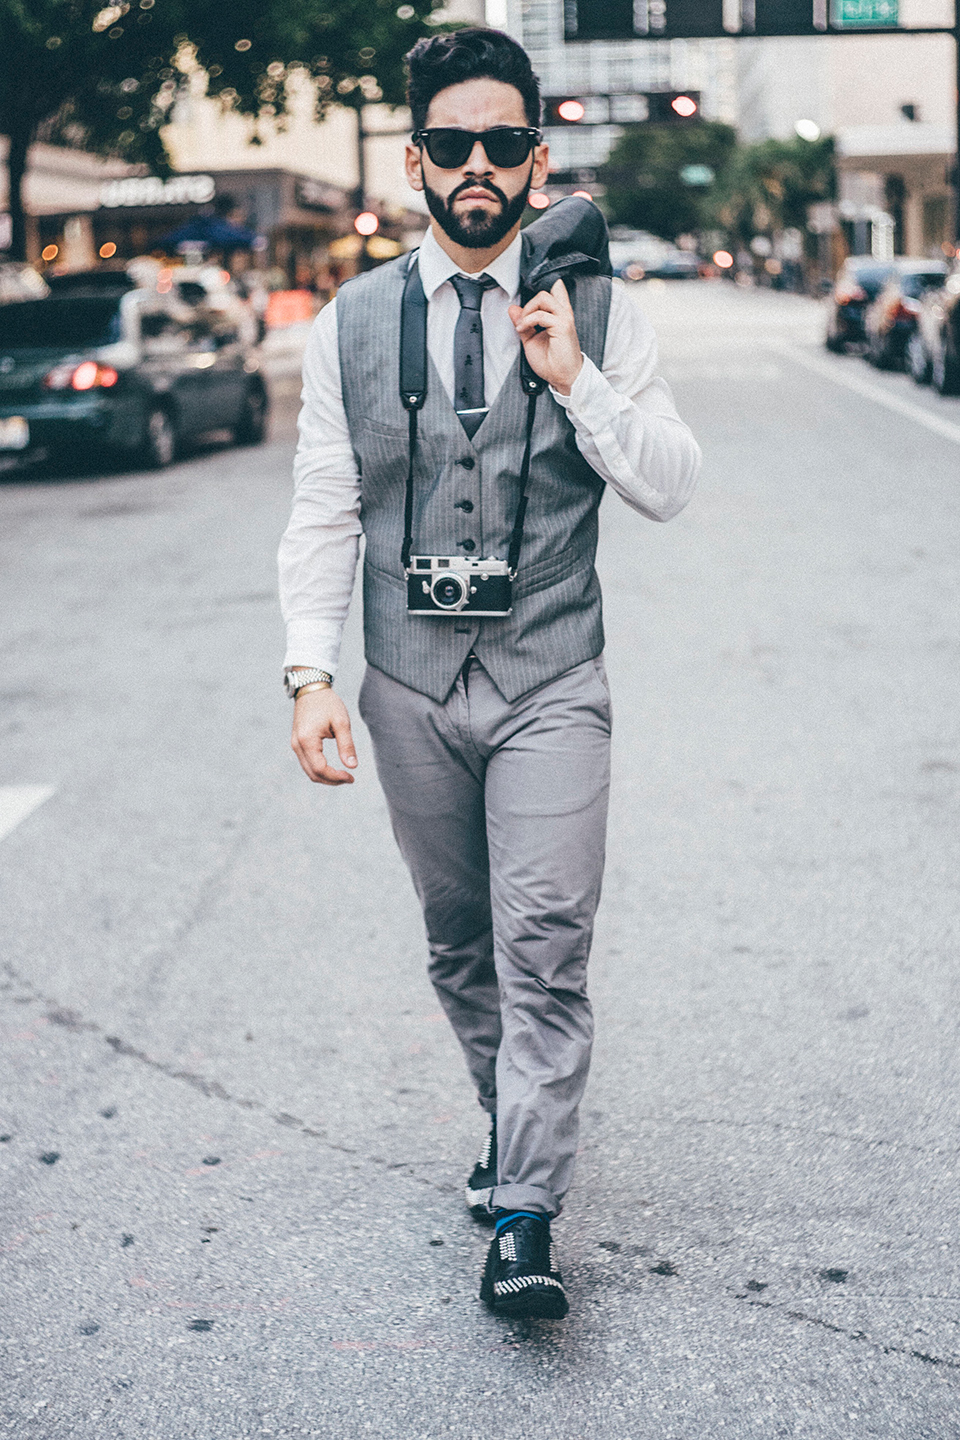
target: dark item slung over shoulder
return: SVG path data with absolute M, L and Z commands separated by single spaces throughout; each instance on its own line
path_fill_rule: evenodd
M 593 202 L 580 197 L 565 197 L 521 233 L 520 294 L 521 304 L 563 279 L 573 303 L 576 275 L 610 276 L 609 239 L 605 218 Z M 427 390 L 427 304 L 415 258 L 409 268 L 402 301 L 400 340 L 400 399 L 408 414 L 408 471 L 404 510 L 404 537 L 401 548 L 401 566 L 408 568 L 413 545 L 413 478 L 417 431 L 417 412 L 425 405 Z M 510 571 L 515 574 L 519 558 L 527 500 L 526 489 L 536 397 L 546 388 L 546 382 L 534 372 L 522 349 L 519 368 L 520 384 L 529 401 L 521 466 L 521 494 L 509 548 Z

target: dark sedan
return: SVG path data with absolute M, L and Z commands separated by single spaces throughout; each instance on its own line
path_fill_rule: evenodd
M 923 297 L 929 290 L 938 290 L 944 285 L 947 269 L 944 261 L 919 258 L 915 260 L 904 258 L 896 261 L 896 268 L 888 277 L 878 295 L 868 308 L 863 319 L 867 342 L 866 357 L 875 367 L 883 369 L 904 369 L 908 345 L 915 331 Z
M 879 261 L 870 256 L 855 256 L 847 259 L 840 268 L 830 296 L 830 306 L 825 343 L 829 350 L 840 353 L 845 351 L 849 345 L 863 345 L 866 340 L 864 318 L 867 307 L 875 298 L 894 267 L 892 262 Z
M 0 469 L 43 459 L 119 459 L 154 469 L 170 464 L 182 443 L 209 431 L 229 428 L 238 444 L 258 444 L 265 436 L 268 397 L 255 354 L 226 317 L 176 296 L 122 286 L 80 290 L 0 306 Z

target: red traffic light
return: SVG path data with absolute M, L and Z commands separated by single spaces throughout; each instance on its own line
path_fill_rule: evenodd
M 544 123 L 548 125 L 575 125 L 583 121 L 586 113 L 586 107 L 583 100 L 576 97 L 544 97 Z
M 585 107 L 581 101 L 574 99 L 563 101 L 557 106 L 558 116 L 568 122 L 574 123 L 583 119 L 585 112 Z
M 665 124 L 683 124 L 700 119 L 700 93 L 696 91 L 675 92 L 670 91 L 648 93 L 649 120 L 654 123 Z

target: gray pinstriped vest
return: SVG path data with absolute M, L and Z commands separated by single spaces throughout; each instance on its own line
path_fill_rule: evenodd
M 337 296 L 339 348 L 344 405 L 361 478 L 361 517 L 366 540 L 364 571 L 364 625 L 367 662 L 400 682 L 441 702 L 445 700 L 471 648 L 508 701 L 601 653 L 604 644 L 599 583 L 594 568 L 602 481 L 577 451 L 573 426 L 547 390 L 539 397 L 532 446 L 527 515 L 511 614 L 504 618 L 428 617 L 406 613 L 406 583 L 400 561 L 408 452 L 406 415 L 399 398 L 400 307 L 409 258 L 405 255 L 344 285 Z M 413 532 L 415 553 L 505 557 L 517 506 L 527 400 L 520 387 L 518 359 L 472 441 L 468 439 L 431 361 L 427 400 L 420 415 Z M 610 280 L 592 276 L 577 279 L 574 305 L 581 348 L 599 368 L 602 362 L 610 300 Z

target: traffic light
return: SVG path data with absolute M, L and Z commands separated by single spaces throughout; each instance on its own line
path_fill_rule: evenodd
M 684 124 L 701 120 L 700 91 L 681 91 L 651 92 L 647 96 L 649 108 L 649 122 L 659 124 Z
M 570 96 L 545 97 L 543 101 L 543 125 L 560 127 L 580 124 L 586 115 L 586 105 L 582 99 Z

